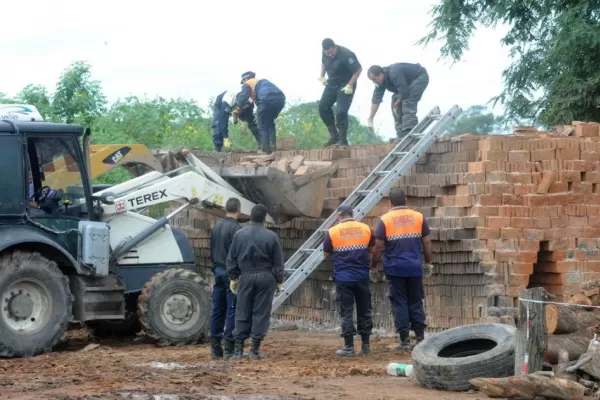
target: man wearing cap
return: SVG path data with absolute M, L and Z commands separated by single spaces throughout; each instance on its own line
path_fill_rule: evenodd
M 231 282 L 230 289 L 237 294 L 237 302 L 235 314 L 235 328 L 233 333 L 235 340 L 233 360 L 242 359 L 245 341 L 248 337 L 252 338 L 249 359 L 264 359 L 259 351 L 261 343 L 269 329 L 273 298 L 276 292 L 281 292 L 284 275 L 284 265 L 283 250 L 276 234 L 264 226 L 268 208 L 261 204 L 256 204 L 251 211 L 251 223 L 235 233 L 227 258 L 227 270 Z
M 254 117 L 252 112 L 253 106 L 252 101 L 249 99 L 243 108 L 239 108 L 237 102 L 237 96 L 241 89 L 237 88 L 223 92 L 216 97 L 213 108 L 213 119 L 212 123 L 213 133 L 213 143 L 216 151 L 220 152 L 222 149 L 229 150 L 231 147 L 231 142 L 228 136 L 229 117 L 233 114 L 233 119 L 235 125 L 240 120 L 247 123 L 247 125 L 260 145 L 258 129 L 254 121 Z
M 271 154 L 271 152 L 276 150 L 276 131 L 275 120 L 283 109 L 285 105 L 285 95 L 280 89 L 267 79 L 257 79 L 254 72 L 250 71 L 242 74 L 242 89 L 237 98 L 237 104 L 241 109 L 250 98 L 256 104 L 257 108 L 257 119 L 262 151 L 266 154 Z
M 368 121 L 368 127 L 373 132 L 373 120 L 383 99 L 386 89 L 393 93 L 392 100 L 392 109 L 397 137 L 396 141 L 400 140 L 410 132 L 418 123 L 418 119 L 416 115 L 418 103 L 429 83 L 429 77 L 426 69 L 419 64 L 401 63 L 396 63 L 386 67 L 382 67 L 378 65 L 371 66 L 368 71 L 368 77 L 376 86 L 373 94 L 371 112 Z
M 341 335 L 344 339 L 344 347 L 336 352 L 336 356 L 351 357 L 355 356 L 354 345 L 354 336 L 358 333 L 361 337 L 362 343 L 361 350 L 362 354 L 368 354 L 370 350 L 370 337 L 373 325 L 372 316 L 370 283 L 369 274 L 369 254 L 375 244 L 375 239 L 368 225 L 353 219 L 353 209 L 347 205 L 343 205 L 338 208 L 338 224 L 329 229 L 325 236 L 323 248 L 326 257 L 332 257 L 334 269 L 334 278 L 338 307 L 342 323 Z M 355 303 L 357 312 L 357 323 L 355 327 L 353 318 Z
M 320 81 L 325 87 L 319 103 L 319 114 L 329 133 L 329 140 L 325 143 L 325 147 L 336 145 L 348 146 L 347 133 L 349 124 L 348 119 L 348 112 L 353 100 L 356 89 L 356 83 L 362 71 L 362 67 L 355 54 L 350 50 L 340 45 L 336 45 L 332 39 L 327 38 L 322 41 L 322 57 Z M 335 119 L 332 107 L 336 104 Z M 327 78 L 324 77 L 327 72 Z
M 430 229 L 426 220 L 421 213 L 407 208 L 405 192 L 399 188 L 392 188 L 388 196 L 392 209 L 381 217 L 375 232 L 376 244 L 371 262 L 371 268 L 376 269 L 382 254 L 384 271 L 386 275 L 388 296 L 390 300 L 394 316 L 396 331 L 399 335 L 400 343 L 396 350 L 406 351 L 410 350 L 410 338 L 409 334 L 411 329 L 415 332 L 417 345 L 423 340 L 426 326 L 425 319 L 423 284 L 423 276 L 430 276 L 433 270 L 432 261 L 432 244 L 429 236 Z

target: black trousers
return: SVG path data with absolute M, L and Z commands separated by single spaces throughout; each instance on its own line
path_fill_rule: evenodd
M 425 319 L 424 300 L 423 281 L 423 277 L 403 277 L 387 276 L 387 287 L 395 322 L 396 333 L 423 330 L 426 328 Z
M 260 138 L 262 150 L 268 153 L 272 150 L 276 150 L 276 130 L 275 121 L 285 105 L 285 96 L 281 95 L 275 95 L 259 100 L 257 107 L 258 128 L 260 133 Z
M 342 90 L 345 85 L 330 86 L 326 86 L 319 102 L 319 113 L 323 122 L 328 128 L 331 134 L 331 130 L 337 128 L 337 131 L 343 135 L 347 133 L 348 127 L 348 112 L 353 100 L 357 85 L 355 85 L 353 93 L 349 95 L 344 94 Z M 336 104 L 335 116 L 334 118 L 333 105 Z
M 355 282 L 336 282 L 336 295 L 341 321 L 341 337 L 360 335 L 371 335 L 373 326 L 370 283 L 369 279 Z M 355 325 L 353 316 L 355 303 L 357 314 L 357 324 Z
M 256 123 L 253 111 L 253 107 L 249 107 L 244 109 L 239 113 L 238 117 L 240 121 L 247 123 L 249 129 L 256 140 L 258 145 L 260 146 L 260 135 L 257 123 Z
M 406 136 L 418 123 L 417 113 L 418 107 L 418 103 L 421 99 L 423 94 L 429 83 L 429 77 L 427 71 L 423 69 L 423 72 L 413 80 L 409 86 L 407 98 L 403 99 L 401 105 L 398 110 L 398 115 L 392 112 L 395 123 L 395 129 L 398 137 L 400 138 Z M 392 97 L 392 110 L 393 112 L 393 105 L 399 96 L 395 94 Z
M 263 272 L 253 273 L 242 274 L 239 279 L 237 294 L 237 301 L 235 315 L 235 327 L 233 333 L 235 340 L 244 340 L 250 337 L 253 339 L 262 340 L 267 334 L 270 324 L 270 318 L 273 300 L 276 287 L 276 281 L 273 273 Z

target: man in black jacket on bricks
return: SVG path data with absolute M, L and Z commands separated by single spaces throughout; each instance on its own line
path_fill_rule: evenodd
M 231 290 L 237 294 L 237 303 L 234 334 L 235 344 L 233 359 L 242 359 L 245 340 L 250 336 L 252 340 L 249 358 L 254 359 L 264 359 L 259 351 L 261 342 L 264 338 L 269 328 L 273 299 L 276 291 L 281 292 L 283 284 L 284 272 L 284 260 L 282 247 L 275 233 L 264 227 L 264 223 L 267 213 L 267 209 L 263 204 L 258 204 L 251 209 L 251 224 L 243 228 L 235 234 L 227 259 L 227 268 L 231 283 Z
M 370 336 L 373 328 L 370 285 L 369 254 L 375 245 L 375 238 L 368 225 L 353 219 L 353 211 L 351 207 L 346 205 L 341 205 L 338 209 L 338 224 L 329 229 L 325 237 L 323 248 L 326 257 L 332 257 L 337 300 L 342 324 L 341 335 L 344 339 L 344 347 L 336 352 L 336 356 L 351 357 L 355 356 L 354 345 L 354 337 L 358 332 L 362 341 L 361 351 L 364 356 L 370 352 Z M 355 326 L 353 318 L 355 302 L 357 314 L 357 326 Z
M 322 41 L 322 59 L 320 81 L 325 87 L 319 103 L 319 114 L 329 133 L 329 140 L 325 143 L 325 147 L 337 145 L 342 146 L 348 146 L 347 136 L 348 128 L 348 112 L 353 100 L 356 89 L 356 82 L 362 71 L 361 65 L 353 52 L 342 46 L 336 45 L 332 39 L 327 38 Z M 332 108 L 336 104 L 335 119 Z M 324 78 L 326 73 L 329 78 Z
M 210 325 L 211 345 L 211 354 L 213 358 L 223 358 L 227 360 L 233 356 L 234 344 L 233 334 L 236 303 L 236 296 L 230 289 L 230 282 L 226 268 L 227 256 L 235 233 L 242 228 L 238 221 L 241 208 L 240 200 L 236 198 L 229 198 L 225 204 L 226 214 L 225 218 L 218 222 L 212 231 L 210 241 L 211 260 L 213 267 L 214 278 L 213 295 L 213 306 Z M 222 339 L 224 346 L 223 350 Z
M 383 99 L 386 89 L 395 94 L 392 97 L 392 109 L 397 136 L 396 141 L 398 142 L 410 132 L 418 123 L 418 119 L 416 115 L 418 103 L 429 83 L 429 77 L 426 69 L 419 64 L 401 63 L 396 63 L 387 67 L 383 67 L 376 65 L 371 66 L 368 71 L 368 78 L 375 83 L 376 87 L 373 94 L 371 112 L 368 121 L 368 128 L 373 132 L 373 120 Z

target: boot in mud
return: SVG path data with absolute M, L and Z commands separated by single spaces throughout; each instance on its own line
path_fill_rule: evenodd
M 364 355 L 368 355 L 370 352 L 370 336 L 368 335 L 365 335 L 361 336 L 362 341 L 361 346 L 361 354 Z
M 250 352 L 249 353 L 249 359 L 256 360 L 261 360 L 265 358 L 259 351 L 261 343 L 261 341 L 262 340 L 252 339 Z
M 345 336 L 344 339 L 344 347 L 341 349 L 337 350 L 335 354 L 336 356 L 345 357 L 354 357 L 355 355 L 354 345 L 353 340 L 353 336 Z
M 223 343 L 223 358 L 224 360 L 228 360 L 232 358 L 234 354 L 234 341 L 224 340 Z
M 410 345 L 410 340 L 409 331 L 404 331 L 399 333 L 399 339 L 400 343 L 399 344 L 395 349 L 395 350 L 400 351 L 409 351 L 411 350 Z
M 214 359 L 219 359 L 223 357 L 223 349 L 221 343 L 221 339 L 219 338 L 211 337 L 211 357 Z
M 229 359 L 232 360 L 240 360 L 244 357 L 243 350 L 245 342 L 244 340 L 236 340 L 234 346 L 234 351 L 233 356 Z

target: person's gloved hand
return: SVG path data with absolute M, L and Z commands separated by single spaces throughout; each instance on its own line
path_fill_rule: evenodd
M 226 138 L 225 137 L 223 146 L 225 150 L 230 150 L 231 148 L 231 142 L 230 138 Z
M 235 294 L 237 294 L 238 280 L 231 280 L 230 283 L 230 290 Z
M 247 130 L 248 126 L 248 123 L 247 122 L 243 122 L 242 125 L 240 132 L 241 134 L 245 134 Z
M 326 86 L 327 84 L 327 78 L 323 77 L 320 77 L 319 80 L 322 85 Z
M 349 95 L 353 93 L 353 86 L 349 84 L 347 84 L 342 90 L 343 93 L 347 95 Z
M 433 273 L 433 268 L 434 270 L 433 264 L 424 264 L 423 268 L 424 270 L 424 277 L 431 277 Z
M 367 124 L 367 126 L 370 132 L 374 132 L 374 123 L 373 119 L 368 119 Z
M 282 293 L 283 291 L 283 283 L 278 283 L 276 286 L 275 295 L 278 295 Z

